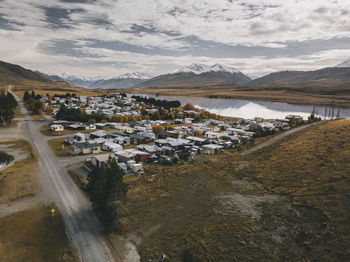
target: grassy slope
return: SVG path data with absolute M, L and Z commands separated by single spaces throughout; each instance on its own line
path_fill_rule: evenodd
M 133 235 L 138 246 L 143 261 L 165 254 L 173 261 L 181 261 L 181 254 L 187 249 L 202 261 L 344 261 L 349 260 L 349 219 L 350 211 L 348 207 L 350 183 L 348 175 L 350 154 L 350 143 L 350 120 L 341 120 L 327 123 L 307 130 L 284 140 L 282 144 L 271 147 L 244 158 L 236 153 L 229 152 L 216 156 L 202 156 L 196 159 L 196 163 L 176 167 L 146 166 L 145 178 L 131 185 L 129 189 L 127 207 L 130 215 L 122 220 L 122 230 Z

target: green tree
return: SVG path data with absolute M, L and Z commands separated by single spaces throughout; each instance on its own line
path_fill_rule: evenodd
M 100 167 L 96 168 L 89 174 L 88 179 L 89 182 L 87 187 L 88 191 L 91 196 L 94 207 L 96 208 L 101 217 L 103 223 L 107 232 L 110 232 L 117 229 L 119 218 L 120 220 L 121 215 L 119 211 L 121 203 L 125 202 L 127 191 L 127 185 L 123 181 L 123 173 L 119 167 L 116 160 L 114 158 L 110 158 L 106 163 L 102 163 Z

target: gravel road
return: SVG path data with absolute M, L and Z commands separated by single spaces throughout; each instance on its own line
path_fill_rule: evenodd
M 59 208 L 63 216 L 68 236 L 77 250 L 82 261 L 87 262 L 121 261 L 121 259 L 112 256 L 110 251 L 101 232 L 100 225 L 92 209 L 90 202 L 86 199 L 73 182 L 62 165 L 49 147 L 40 131 L 40 126 L 33 122 L 32 118 L 29 114 L 22 101 L 14 95 L 20 107 L 22 113 L 25 119 L 23 126 L 24 133 L 32 144 L 39 157 L 39 179 L 48 203 L 54 201 Z

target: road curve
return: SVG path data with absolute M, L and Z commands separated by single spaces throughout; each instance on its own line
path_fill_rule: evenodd
M 21 112 L 25 119 L 23 126 L 25 134 L 33 146 L 38 155 L 39 165 L 41 168 L 39 176 L 46 176 L 42 178 L 47 182 L 48 189 L 43 189 L 51 200 L 53 200 L 61 211 L 65 224 L 67 233 L 83 262 L 104 262 L 121 261 L 120 259 L 113 257 L 108 247 L 102 234 L 100 225 L 93 211 L 90 203 L 83 195 L 71 179 L 62 165 L 49 147 L 40 131 L 40 127 L 34 123 L 32 118 L 29 114 L 23 103 L 16 95 L 11 92 L 11 86 L 8 91 L 13 94 L 20 107 Z
M 277 142 L 277 141 L 290 135 L 300 131 L 309 127 L 314 124 L 310 124 L 306 125 L 291 129 L 287 131 L 275 136 L 268 140 L 254 147 L 243 152 L 241 155 L 247 155 L 255 152 L 273 144 Z

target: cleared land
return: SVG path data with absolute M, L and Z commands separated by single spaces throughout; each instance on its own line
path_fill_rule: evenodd
M 202 261 L 350 261 L 350 229 L 349 225 L 350 217 L 350 179 L 349 175 L 350 165 L 350 120 L 339 120 L 316 125 L 292 135 L 271 146 L 251 154 L 244 156 L 236 152 L 227 152 L 214 156 L 201 156 L 196 158 L 195 163 L 186 163 L 172 167 L 149 165 L 143 178 L 130 184 L 126 208 L 128 215 L 122 219 L 122 231 L 137 243 L 142 262 L 156 258 L 165 253 L 171 261 L 181 261 L 184 256 L 192 255 Z
M 189 96 L 196 97 L 219 98 L 235 99 L 256 100 L 275 102 L 284 102 L 298 104 L 325 105 L 336 104 L 339 106 L 350 107 L 350 92 L 346 93 L 332 94 L 327 93 L 307 92 L 300 90 L 296 90 L 285 88 L 278 89 L 258 88 L 243 88 L 231 86 L 212 86 L 206 87 L 170 88 L 141 88 L 119 89 L 116 91 L 120 92 L 140 94 L 144 93 L 147 94 L 157 94 L 167 96 Z
M 53 261 L 68 262 L 75 262 L 80 261 L 71 247 L 65 233 L 63 221 L 61 216 L 57 211 L 54 217 L 49 214 L 49 210 L 54 206 L 41 206 L 39 205 L 14 214 L 13 215 L 0 218 L 0 256 L 2 261 L 13 262 L 42 262 Z
M 10 148 L 15 149 L 28 156 L 16 162 L 13 166 L 6 169 L 0 173 L 0 255 L 1 261 L 15 262 L 30 261 L 36 262 L 45 261 L 57 261 L 68 262 L 79 261 L 75 251 L 70 245 L 65 232 L 63 221 L 59 212 L 53 217 L 48 213 L 51 208 L 57 209 L 54 205 L 46 206 L 40 204 L 42 200 L 40 196 L 41 190 L 37 182 L 37 157 L 28 142 L 23 140 L 1 142 L 1 144 L 10 145 Z

